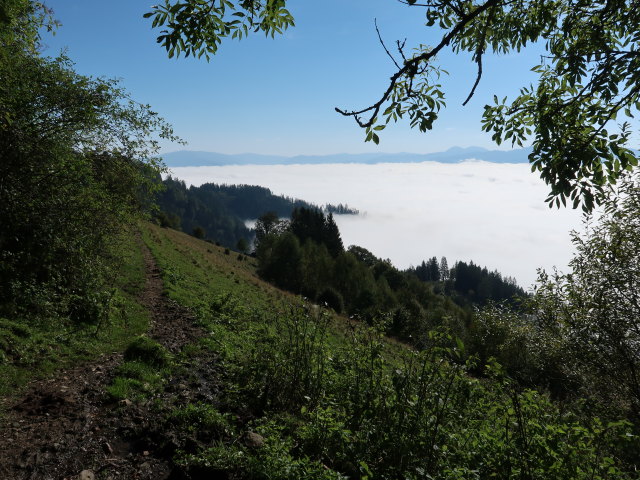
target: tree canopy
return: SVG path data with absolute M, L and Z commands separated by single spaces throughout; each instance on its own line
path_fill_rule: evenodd
M 0 5 L 0 180 L 0 315 L 60 313 L 81 321 L 94 320 L 108 292 L 105 277 L 110 259 L 109 248 L 118 233 L 133 222 L 146 207 L 156 184 L 155 177 L 161 170 L 159 159 L 152 158 L 159 148 L 159 138 L 175 140 L 171 127 L 146 106 L 132 101 L 116 82 L 79 75 L 67 58 L 50 59 L 39 56 L 39 27 L 50 24 L 47 11 L 34 2 L 13 0 Z
M 477 68 L 476 79 L 470 79 L 470 90 L 465 105 L 473 95 L 483 73 L 484 55 L 519 52 L 533 44 L 541 45 L 547 52 L 533 70 L 539 77 L 536 85 L 523 85 L 519 95 L 511 101 L 496 92 L 493 105 L 485 106 L 481 129 L 491 133 L 495 143 L 509 142 L 520 146 L 532 141 L 533 149 L 529 157 L 532 167 L 550 187 L 548 202 L 557 206 L 571 202 L 574 208 L 580 205 L 588 211 L 603 199 L 607 189 L 626 171 L 637 165 L 637 154 L 630 148 L 632 119 L 640 108 L 640 2 L 636 0 L 481 0 L 439 0 L 423 2 L 416 0 L 398 0 L 403 7 L 420 9 L 424 15 L 426 28 L 439 29 L 441 36 L 438 44 L 411 46 L 399 40 L 391 51 L 379 36 L 380 43 L 397 68 L 384 92 L 367 107 L 358 109 L 336 108 L 337 113 L 353 118 L 365 131 L 366 141 L 379 142 L 379 133 L 392 121 L 408 118 L 412 127 L 424 132 L 431 129 L 445 103 L 444 89 L 439 79 L 443 71 L 436 61 L 437 55 L 447 49 L 460 54 L 467 53 Z M 294 19 L 286 7 L 286 0 L 166 0 L 148 13 L 154 27 L 162 28 L 157 40 L 171 56 L 215 54 L 223 38 L 242 38 L 254 31 L 273 36 L 294 25 Z
M 575 251 L 566 274 L 541 272 L 533 293 L 520 307 L 528 314 L 521 315 L 502 305 L 490 305 L 478 312 L 471 329 L 469 348 L 479 354 L 480 365 L 493 355 L 512 377 L 523 383 L 544 385 L 553 395 L 564 398 L 581 398 L 611 414 L 624 416 L 632 420 L 637 428 L 640 410 L 640 303 L 640 174 L 635 172 L 622 177 L 615 193 L 606 196 L 601 214 L 585 216 L 583 234 L 573 233 L 572 238 Z

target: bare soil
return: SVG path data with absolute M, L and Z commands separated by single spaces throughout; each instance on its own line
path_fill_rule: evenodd
M 109 399 L 105 392 L 114 377 L 114 369 L 122 360 L 122 353 L 113 353 L 99 358 L 92 362 L 61 371 L 53 377 L 32 382 L 22 396 L 11 400 L 7 414 L 0 425 L 0 480 L 47 479 L 169 479 L 185 477 L 170 463 L 173 451 L 179 446 L 174 434 L 164 426 L 162 412 L 173 406 L 195 401 L 210 401 L 216 397 L 218 385 L 214 358 L 200 358 L 192 360 L 196 368 L 183 376 L 169 379 L 167 388 L 155 398 L 141 402 L 122 401 L 117 403 Z M 146 284 L 139 300 L 149 309 L 151 317 L 150 336 L 175 353 L 202 335 L 192 314 L 164 296 L 160 272 L 148 248 L 142 244 L 146 270 Z

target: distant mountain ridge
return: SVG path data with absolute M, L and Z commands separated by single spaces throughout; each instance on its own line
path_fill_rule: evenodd
M 491 150 L 480 147 L 453 147 L 445 151 L 427 154 L 405 153 L 378 153 L 314 155 L 300 155 L 291 157 L 248 153 L 244 154 L 224 154 L 212 152 L 186 150 L 168 153 L 163 155 L 164 162 L 169 167 L 206 166 L 247 165 L 283 165 L 306 164 L 333 164 L 337 163 L 348 164 L 408 163 L 416 163 L 428 161 L 443 163 L 457 163 L 467 160 L 473 159 L 496 163 L 528 163 L 528 156 L 531 151 L 531 147 L 509 151 Z

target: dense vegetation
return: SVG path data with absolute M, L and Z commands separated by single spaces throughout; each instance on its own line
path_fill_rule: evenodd
M 493 359 L 483 361 L 441 327 L 430 331 L 425 348 L 417 352 L 384 339 L 384 317 L 371 324 L 339 319 L 309 303 L 289 297 L 278 298 L 251 276 L 247 263 L 226 255 L 226 267 L 221 267 L 220 254 L 176 232 L 151 228 L 144 234 L 165 273 L 169 296 L 195 310 L 208 335 L 189 350 L 189 362 L 216 354 L 225 384 L 213 402 L 159 406 L 159 414 L 165 419 L 158 429 L 178 428 L 182 435 L 173 447 L 175 467 L 186 476 L 224 475 L 229 478 L 328 479 L 356 478 L 513 479 L 632 479 L 637 465 L 637 440 L 632 423 L 618 420 L 621 413 L 590 403 L 594 398 L 581 392 L 579 402 L 566 397 L 559 403 L 541 385 L 523 383 L 511 365 L 506 369 Z M 519 356 L 518 348 L 535 349 L 539 338 L 520 339 L 520 343 L 494 343 L 491 348 L 505 358 Z M 500 332 L 521 330 L 514 321 L 522 317 L 512 317 L 507 321 L 476 331 L 478 337 L 498 338 Z
M 245 224 L 246 220 L 255 219 L 267 212 L 272 212 L 281 217 L 289 217 L 295 207 L 312 207 L 308 202 L 283 196 L 276 196 L 268 189 L 260 186 L 238 185 L 222 185 L 206 183 L 198 187 L 194 186 L 187 187 L 183 181 L 169 177 L 162 182 L 164 188 L 156 195 L 159 208 L 158 219 L 164 225 L 217 242 L 228 247 L 235 248 L 240 241 L 248 245 L 253 239 L 254 233 Z
M 484 358 L 495 356 L 515 379 L 544 386 L 560 398 L 582 399 L 589 408 L 599 409 L 610 415 L 620 415 L 633 421 L 636 435 L 640 426 L 640 380 L 637 373 L 640 366 L 640 228 L 640 175 L 626 175 L 617 191 L 608 195 L 603 213 L 598 217 L 585 220 L 585 232 L 581 235 L 575 232 L 572 239 L 577 252 L 570 263 L 571 272 L 565 274 L 541 272 L 535 293 L 524 305 L 527 315 L 515 314 L 512 309 L 495 307 L 484 310 L 477 316 L 478 342 Z
M 110 270 L 112 249 L 118 234 L 144 210 L 160 168 L 152 156 L 157 150 L 157 137 L 175 139 L 168 125 L 146 106 L 132 102 L 115 81 L 89 78 L 76 73 L 70 61 L 63 57 L 52 59 L 38 56 L 38 30 L 47 19 L 47 11 L 35 4 L 16 0 L 3 3 L 4 14 L 0 21 L 0 201 L 0 316 L 24 318 L 34 323 L 37 318 L 65 317 L 76 323 L 96 323 L 101 319 L 109 302 L 111 277 Z
M 417 267 L 403 272 L 394 267 L 389 261 L 378 258 L 363 247 L 352 246 L 345 251 L 338 229 L 331 214 L 326 215 L 318 209 L 299 208 L 294 210 L 290 220 L 282 220 L 273 214 L 262 215 L 256 224 L 257 240 L 256 256 L 259 263 L 259 273 L 266 279 L 287 290 L 301 294 L 315 302 L 328 305 L 336 311 L 358 316 L 370 322 L 383 315 L 388 318 L 387 333 L 419 346 L 425 345 L 428 331 L 435 326 L 446 324 L 460 334 L 469 328 L 474 305 L 483 305 L 489 302 L 507 301 L 515 305 L 526 293 L 511 279 L 503 280 L 499 272 L 491 272 L 472 263 L 458 262 L 450 270 L 444 257 L 439 264 L 435 257 Z
M 489 302 L 513 301 L 526 295 L 523 289 L 517 285 L 515 279 L 508 277 L 504 278 L 498 271 L 490 271 L 485 267 L 481 267 L 472 261 L 468 263 L 459 260 L 449 269 L 446 257 L 442 257 L 439 263 L 436 257 L 432 257 L 427 262 L 423 261 L 419 266 L 408 269 L 408 272 L 412 273 L 425 282 L 432 282 L 436 291 L 443 291 L 454 298 L 458 303 L 463 304 L 469 303 L 479 305 L 484 305 Z

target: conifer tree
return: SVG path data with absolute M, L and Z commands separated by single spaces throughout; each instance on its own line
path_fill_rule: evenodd
M 446 282 L 449 278 L 449 269 L 447 260 L 445 256 L 443 256 L 440 261 L 439 271 L 440 273 L 440 277 L 443 282 Z

